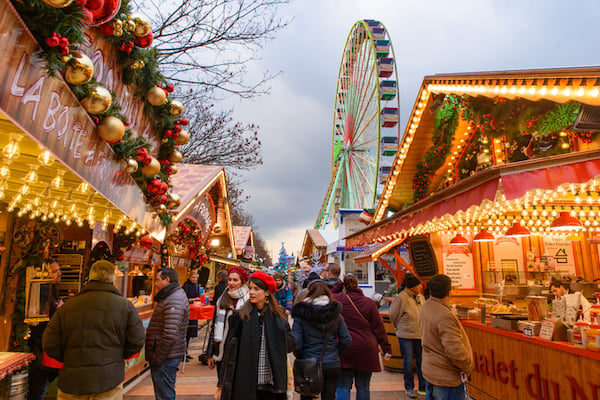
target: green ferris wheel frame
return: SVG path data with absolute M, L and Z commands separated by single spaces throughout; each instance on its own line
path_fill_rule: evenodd
M 383 57 L 395 59 L 392 44 L 387 31 L 380 21 L 362 20 L 355 23 L 350 31 L 345 45 L 339 70 L 334 104 L 332 138 L 332 167 L 330 183 L 315 223 L 315 228 L 322 229 L 332 222 L 336 226 L 335 215 L 339 209 L 353 209 L 374 208 L 382 189 L 380 167 L 381 152 L 382 124 L 386 116 L 382 115 L 382 111 L 396 110 L 394 129 L 389 131 L 386 136 L 392 134 L 399 140 L 399 126 L 397 122 L 399 106 L 399 97 L 397 91 L 397 70 L 392 63 L 394 80 L 394 90 L 393 95 L 383 95 L 382 81 L 379 74 L 378 60 Z M 379 43 L 388 41 L 387 51 Z M 371 29 L 377 26 L 377 31 Z

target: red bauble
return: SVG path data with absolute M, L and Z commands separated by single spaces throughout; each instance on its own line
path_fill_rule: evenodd
M 167 166 L 171 164 L 171 161 L 167 159 L 160 159 L 159 162 L 161 165 Z
M 149 193 L 155 194 L 159 192 L 161 188 L 161 184 L 160 186 L 161 181 L 159 179 L 153 178 L 155 179 L 150 179 L 146 184 L 146 188 Z
M 160 194 L 162 195 L 168 191 L 168 184 L 165 182 L 161 181 L 160 184 L 160 188 L 158 192 L 158 194 Z
M 164 134 L 165 137 L 173 137 L 173 132 L 174 134 L 173 130 L 166 130 Z
M 93 16 L 91 12 L 87 8 L 83 8 L 82 11 L 83 11 L 82 18 L 82 22 L 86 25 L 90 25 L 93 21 Z
M 121 6 L 121 0 L 103 0 L 103 6 L 99 9 L 92 12 L 94 19 L 92 26 L 98 26 L 107 22 L 113 19 L 119 10 Z
M 189 124 L 187 123 L 189 123 L 187 119 L 183 118 L 184 119 L 181 119 L 180 123 L 185 126 Z
M 67 55 L 69 52 L 69 48 L 67 47 L 59 47 L 58 50 L 61 55 Z
M 162 204 L 166 204 L 168 201 L 168 197 L 164 194 L 160 196 L 160 203 Z
M 88 9 L 93 12 L 97 12 L 103 8 L 104 6 L 104 0 L 87 0 L 86 7 Z
M 112 23 L 111 22 L 100 25 L 98 28 L 99 32 L 105 36 L 110 36 L 114 34 L 114 28 Z
M 174 91 L 174 86 L 172 84 L 169 84 L 166 86 L 166 90 L 170 93 Z
M 141 162 L 146 165 L 151 163 L 153 159 L 150 155 L 147 155 Z
M 136 161 L 141 162 L 148 156 L 148 151 L 144 148 L 140 148 L 137 150 L 137 154 Z
M 50 47 L 54 47 L 58 46 L 59 42 L 59 41 L 58 37 L 54 36 L 51 36 L 45 39 L 46 44 Z
M 151 31 L 148 35 L 140 37 L 135 38 L 135 43 L 138 47 L 145 48 L 149 47 L 152 44 L 153 40 L 153 35 Z
M 65 37 L 61 37 L 58 42 L 58 46 L 63 47 L 67 47 L 69 44 L 69 40 Z

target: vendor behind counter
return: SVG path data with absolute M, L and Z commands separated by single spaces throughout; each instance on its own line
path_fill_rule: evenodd
M 553 318 L 572 323 L 577 321 L 579 312 L 581 310 L 585 321 L 590 322 L 590 313 L 592 306 L 585 296 L 581 292 L 577 291 L 572 293 L 570 291 L 570 283 L 566 281 L 557 279 L 553 279 L 550 284 L 550 292 L 556 296 L 556 299 L 552 301 Z

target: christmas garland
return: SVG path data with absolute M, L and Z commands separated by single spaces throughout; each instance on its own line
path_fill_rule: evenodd
M 148 201 L 161 217 L 162 222 L 168 226 L 172 221 L 166 210 L 178 205 L 178 199 L 175 195 L 157 194 L 155 190 L 149 190 L 148 182 L 164 182 L 168 191 L 170 187 L 170 176 L 178 171 L 173 164 L 181 161 L 182 155 L 175 147 L 187 143 L 189 135 L 182 127 L 188 124 L 186 118 L 179 118 L 183 111 L 183 106 L 179 101 L 167 99 L 174 90 L 173 85 L 168 84 L 159 70 L 157 50 L 150 48 L 152 37 L 149 20 L 142 14 L 132 13 L 128 0 L 110 2 L 58 0 L 19 0 L 12 3 L 42 48 L 39 56 L 44 61 L 48 76 L 63 72 L 71 89 L 97 126 L 97 132 L 112 148 L 118 160 L 123 160 L 123 170 L 130 174 L 145 194 Z M 107 91 L 93 78 L 93 65 L 87 56 L 77 50 L 84 40 L 84 33 L 90 23 L 98 26 L 99 32 L 107 37 L 107 41 L 117 48 L 117 62 L 122 69 L 124 83 L 135 88 L 135 95 L 143 101 L 145 113 L 150 117 L 154 129 L 161 144 L 157 160 L 148 154 L 150 143 L 125 128 L 130 124 L 120 112 L 121 108 L 113 93 Z M 111 106 L 99 109 L 93 102 L 98 99 L 105 100 Z M 119 11 L 108 10 L 109 18 L 98 20 L 106 15 L 106 8 L 120 3 Z
M 435 173 L 444 163 L 457 127 L 459 117 L 468 122 L 475 128 L 464 152 L 458 162 L 458 174 L 455 178 L 459 180 L 469 176 L 479 167 L 477 157 L 482 144 L 487 145 L 489 138 L 501 138 L 506 145 L 507 162 L 514 162 L 537 156 L 547 156 L 569 152 L 571 148 L 560 137 L 578 138 L 585 143 L 591 143 L 596 137 L 598 133 L 589 131 L 575 131 L 573 127 L 581 106 L 578 102 L 559 104 L 544 100 L 536 102 L 521 99 L 509 100 L 501 97 L 495 98 L 447 95 L 444 100 L 443 104 L 436 114 L 433 137 L 433 144 L 417 165 L 417 171 L 413 178 L 413 200 L 417 201 L 425 197 L 429 192 L 429 186 Z

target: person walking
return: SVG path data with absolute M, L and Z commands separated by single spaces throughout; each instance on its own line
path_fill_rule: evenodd
M 288 324 L 287 317 L 272 294 L 278 291 L 273 277 L 261 271 L 253 272 L 248 282 L 249 300 L 242 308 L 232 314 L 225 351 L 218 377 L 218 385 L 214 400 L 286 400 L 287 380 L 287 353 L 294 351 L 295 341 Z
M 216 366 L 218 373 L 226 344 L 226 339 L 229 329 L 229 318 L 232 314 L 234 310 L 239 310 L 248 300 L 248 288 L 246 284 L 248 277 L 247 271 L 243 268 L 235 266 L 230 268 L 228 272 L 227 289 L 217 301 L 213 317 L 213 324 L 211 328 L 207 350 L 209 368 L 214 369 Z
M 132 357 L 138 353 L 144 344 L 144 328 L 137 311 L 131 302 L 122 296 L 113 283 L 115 278 L 115 265 L 107 261 L 101 259 L 92 265 L 89 274 L 89 281 L 79 294 L 70 299 L 58 309 L 50 321 L 43 335 L 43 349 L 51 357 L 64 363 L 58 377 L 58 389 L 57 400 L 87 400 L 91 397 L 100 400 L 114 400 L 123 398 L 124 360 Z
M 228 271 L 224 270 L 219 270 L 216 275 L 217 284 L 214 289 L 213 296 L 211 300 L 211 305 L 216 305 L 216 302 L 227 288 Z
M 339 286 L 339 289 L 342 289 L 342 283 L 340 279 L 340 275 L 341 271 L 339 264 L 335 263 L 328 263 L 323 269 L 322 277 L 323 275 L 323 280 L 328 286 L 330 290 L 334 293 L 337 291 L 333 289 Z
M 196 270 L 188 270 L 188 279 L 183 283 L 182 287 L 186 294 L 189 304 L 197 300 L 200 300 L 200 296 L 199 289 L 197 284 L 198 276 L 199 276 Z M 188 326 L 186 334 L 186 360 L 190 360 L 193 358 L 188 351 L 191 338 L 198 336 L 198 320 L 189 320 Z
M 275 273 L 273 276 L 277 287 L 277 291 L 273 294 L 279 305 L 285 310 L 286 314 L 290 314 L 294 301 L 292 290 L 286 283 L 285 277 L 280 273 Z
M 295 353 L 297 359 L 320 358 L 324 343 L 325 349 L 322 361 L 321 359 L 324 381 L 324 386 L 321 396 L 321 400 L 334 400 L 340 374 L 340 361 L 339 354 L 349 347 L 352 340 L 345 322 L 341 314 L 341 304 L 333 299 L 327 286 L 321 279 L 313 280 L 308 286 L 306 296 L 298 301 L 292 309 L 292 315 L 294 319 L 292 331 L 297 343 Z M 314 398 L 311 396 L 301 395 L 301 400 L 308 400 Z
M 419 313 L 423 351 L 423 360 L 422 369 L 426 384 L 426 400 L 462 400 L 468 398 L 465 381 L 473 368 L 472 349 L 468 338 L 462 326 L 450 306 L 449 301 L 452 282 L 450 276 L 439 274 L 432 277 L 428 282 L 430 296 L 422 307 Z
M 31 351 L 35 356 L 35 360 L 32 361 L 29 367 L 28 386 L 28 400 L 42 400 L 46 393 L 49 383 L 53 381 L 58 375 L 59 371 L 58 369 L 43 365 L 43 359 L 42 340 L 43 334 L 49 322 L 38 322 L 40 323 L 30 325 L 30 336 L 28 340 L 28 345 Z M 49 317 L 52 318 L 57 309 L 63 305 L 63 301 L 59 298 L 57 286 L 61 280 L 61 275 L 60 266 L 57 261 L 53 260 L 49 264 L 50 272 L 52 279 L 52 288 L 51 301 L 49 311 Z
M 156 399 L 161 400 L 175 400 L 175 384 L 179 363 L 186 354 L 186 336 L 189 320 L 189 303 L 185 292 L 180 285 L 177 272 L 171 268 L 160 268 L 157 273 L 155 280 L 155 295 L 153 300 L 157 303 L 152 315 L 146 334 L 146 342 L 145 346 L 146 358 L 150 365 L 151 376 Z
M 379 356 L 381 347 L 385 360 L 391 359 L 392 349 L 387 337 L 384 325 L 376 304 L 373 300 L 365 296 L 359 287 L 356 277 L 351 274 L 346 274 L 343 280 L 344 293 L 333 293 L 333 298 L 342 304 L 341 314 L 347 326 L 352 339 L 350 347 L 340 355 L 341 377 L 336 390 L 336 400 L 350 400 L 350 392 L 354 381 L 357 390 L 356 400 L 370 400 L 370 382 L 372 373 L 382 371 Z
M 423 286 L 419 278 L 412 274 L 408 273 L 404 276 L 403 283 L 404 289 L 396 296 L 391 304 L 388 312 L 390 320 L 394 327 L 398 338 L 400 348 L 403 362 L 404 385 L 407 397 L 412 398 L 416 398 L 417 394 L 414 389 L 414 385 L 413 357 L 416 363 L 416 369 L 418 380 L 418 394 L 425 395 L 425 381 L 422 374 L 422 352 L 421 335 L 419 319 L 419 312 L 425 301 L 423 294 Z

